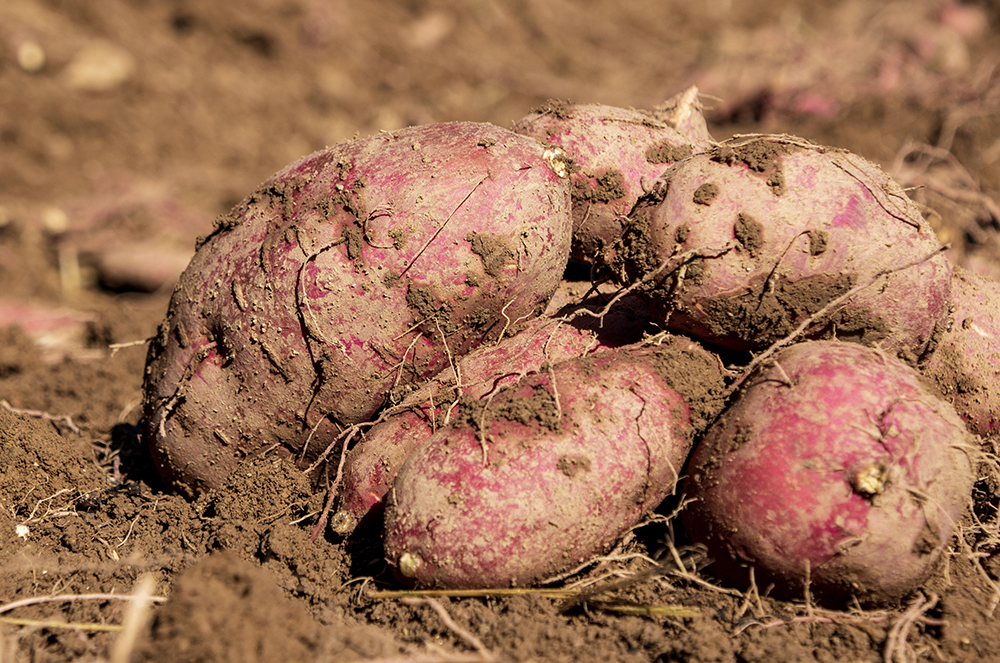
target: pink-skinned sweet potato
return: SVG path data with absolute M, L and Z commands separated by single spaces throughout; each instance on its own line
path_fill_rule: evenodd
M 674 337 L 660 346 L 609 350 L 581 359 L 571 360 L 528 377 L 497 394 L 463 406 L 463 419 L 438 431 L 412 454 L 400 471 L 387 498 L 383 537 L 386 557 L 401 580 L 421 586 L 449 588 L 525 586 L 571 568 L 607 550 L 630 527 L 672 492 L 696 431 L 721 405 L 722 379 L 718 359 L 687 338 Z
M 835 338 L 874 344 L 914 362 L 927 356 L 948 315 L 951 270 L 935 234 L 899 186 L 873 164 L 847 151 L 818 146 L 790 136 L 740 136 L 667 169 L 649 196 L 636 206 L 614 259 L 619 279 L 628 283 L 643 281 L 641 290 L 670 328 L 681 330 L 707 342 L 738 350 L 759 349 L 787 336 L 834 300 L 846 298 L 805 330 L 808 338 Z
M 971 432 L 984 437 L 997 436 L 1000 432 L 1000 284 L 991 279 L 955 266 L 952 283 L 952 312 L 948 329 L 942 336 L 935 352 L 922 369 L 923 374 L 934 381 L 941 393 L 953 404 Z
M 455 369 L 447 368 L 384 414 L 384 420 L 377 423 L 365 434 L 362 442 L 351 449 L 345 462 L 338 511 L 331 520 L 331 528 L 340 535 L 347 535 L 366 518 L 375 519 L 381 516 L 382 501 L 392 484 L 399 469 L 416 448 L 432 436 L 435 431 L 460 415 L 461 401 L 480 399 L 493 392 L 539 370 L 543 365 L 557 363 L 605 348 L 594 333 L 550 318 L 537 318 L 513 335 L 493 344 L 479 347 L 457 361 Z
M 694 499 L 682 514 L 683 525 L 692 541 L 706 545 L 712 562 L 707 571 L 744 589 L 749 585 L 749 568 L 760 591 L 773 585 L 772 596 L 801 599 L 807 590 L 818 602 L 839 607 L 854 598 L 866 605 L 890 604 L 919 587 L 936 569 L 959 517 L 971 499 L 976 452 L 973 440 L 950 404 L 933 394 L 913 367 L 859 344 L 833 341 L 802 342 L 781 351 L 742 384 L 734 400 L 696 445 L 687 469 L 687 496 Z
M 561 285 L 552 301 L 563 300 L 557 315 L 537 318 L 519 327 L 517 333 L 494 344 L 480 346 L 456 362 L 462 388 L 456 391 L 456 371 L 450 366 L 383 414 L 380 421 L 370 428 L 361 442 L 349 451 L 345 462 L 338 510 L 331 520 L 331 529 L 345 537 L 363 522 L 380 523 L 384 498 L 400 468 L 409 456 L 439 428 L 458 416 L 463 402 L 475 401 L 549 365 L 609 349 L 639 342 L 648 330 L 646 318 L 628 300 L 619 301 L 600 317 L 578 313 L 583 309 L 600 313 L 608 295 L 598 294 L 579 302 L 567 303 L 568 297 L 560 294 L 564 289 Z
M 383 404 L 391 388 L 421 381 L 449 366 L 449 360 L 500 334 L 512 321 L 538 314 L 559 283 L 568 255 L 571 230 L 569 184 L 553 170 L 538 142 L 485 123 L 449 123 L 416 127 L 354 140 L 314 153 L 280 171 L 218 222 L 216 230 L 202 243 L 174 291 L 167 317 L 149 350 L 145 375 L 145 434 L 164 478 L 191 493 L 219 484 L 243 456 L 271 448 L 294 453 L 306 464 L 327 446 L 338 427 L 368 420 Z
M 653 112 L 596 104 L 574 104 L 550 102 L 527 115 L 514 124 L 514 132 L 534 137 L 546 145 L 560 150 L 572 185 L 574 235 L 570 256 L 581 262 L 603 264 L 602 254 L 620 235 L 623 222 L 643 192 L 644 182 L 653 182 L 667 166 L 699 150 L 707 149 L 711 141 L 697 98 L 697 89 L 692 87 Z

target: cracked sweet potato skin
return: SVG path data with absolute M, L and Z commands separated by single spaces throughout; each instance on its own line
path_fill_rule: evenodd
M 403 581 L 421 586 L 451 588 L 525 586 L 567 570 L 609 549 L 625 531 L 672 493 L 695 433 L 690 410 L 682 394 L 670 387 L 655 360 L 657 349 L 644 348 L 637 351 L 609 350 L 587 358 L 569 361 L 531 376 L 482 403 L 486 412 L 473 410 L 466 425 L 454 425 L 437 432 L 406 461 L 389 493 L 384 524 L 385 555 Z M 705 352 L 686 339 L 682 341 L 692 352 Z
M 952 284 L 952 312 L 947 330 L 943 335 L 934 354 L 922 369 L 923 374 L 932 380 L 947 400 L 953 404 L 971 432 L 984 437 L 1000 435 L 1000 285 L 995 280 L 955 266 Z
M 457 356 L 498 335 L 510 320 L 538 314 L 557 286 L 568 256 L 571 228 L 568 184 L 549 167 L 537 142 L 491 125 L 462 122 L 416 127 L 351 141 L 314 153 L 280 171 L 218 222 L 216 229 L 200 246 L 173 294 L 168 314 L 149 350 L 144 384 L 146 437 L 163 477 L 191 494 L 219 484 L 243 457 L 271 448 L 296 455 L 306 464 L 327 446 L 338 427 L 366 420 L 379 409 L 391 387 L 422 381 L 449 365 L 448 351 Z
M 620 280 L 630 283 L 647 280 L 640 289 L 670 327 L 710 343 L 739 350 L 758 350 L 788 335 L 834 299 L 869 283 L 807 329 L 807 337 L 855 340 L 918 361 L 928 356 L 949 312 L 950 266 L 932 229 L 902 189 L 873 163 L 843 150 L 818 146 L 789 136 L 738 137 L 672 166 L 634 210 L 615 259 Z
M 705 570 L 728 582 L 746 589 L 752 567 L 756 584 L 761 590 L 773 584 L 772 596 L 802 598 L 807 582 L 814 601 L 841 608 L 855 597 L 864 605 L 889 605 L 919 587 L 937 568 L 957 522 L 971 497 L 976 452 L 972 439 L 952 407 L 932 393 L 912 367 L 855 343 L 819 341 L 798 344 L 775 354 L 771 363 L 748 377 L 733 402 L 697 444 L 687 469 L 687 495 L 693 500 L 682 514 L 684 527 L 693 542 L 706 544 L 712 564 Z

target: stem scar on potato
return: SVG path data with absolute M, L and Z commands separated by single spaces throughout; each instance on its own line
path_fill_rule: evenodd
M 888 468 L 883 462 L 875 462 L 852 473 L 849 479 L 853 491 L 865 498 L 870 499 L 882 493 L 887 486 Z
M 422 559 L 419 555 L 408 552 L 404 552 L 399 556 L 397 566 L 400 573 L 405 577 L 412 578 L 416 575 L 423 563 Z
M 352 515 L 345 511 L 338 511 L 330 518 L 330 529 L 334 532 L 343 536 L 353 531 L 357 525 L 356 519 Z

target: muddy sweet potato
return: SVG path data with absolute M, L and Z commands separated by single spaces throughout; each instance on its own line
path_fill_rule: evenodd
M 384 528 L 385 555 L 397 574 L 407 583 L 448 588 L 524 586 L 571 568 L 608 549 L 630 527 L 672 492 L 696 431 L 721 405 L 722 378 L 718 359 L 687 338 L 676 337 L 658 347 L 609 350 L 539 372 L 490 397 L 463 404 L 462 419 L 432 435 L 403 465 L 387 498 Z
M 619 279 L 628 283 L 643 281 L 641 291 L 670 327 L 721 346 L 745 351 L 764 347 L 788 335 L 840 296 L 846 299 L 807 327 L 807 337 L 857 340 L 916 361 L 930 353 L 936 333 L 945 322 L 949 308 L 950 268 L 935 234 L 900 187 L 872 163 L 843 150 L 817 146 L 790 136 L 739 136 L 671 167 L 633 212 L 614 259 Z
M 537 318 L 518 327 L 516 333 L 493 344 L 481 346 L 458 360 L 455 368 L 447 368 L 389 410 L 366 433 L 362 442 L 350 450 L 346 459 L 339 499 L 340 509 L 331 520 L 331 528 L 340 535 L 348 535 L 363 521 L 380 524 L 383 500 L 399 469 L 409 456 L 441 426 L 459 415 L 460 403 L 479 399 L 547 366 L 608 349 L 640 342 L 649 329 L 647 320 L 637 303 L 623 297 L 607 309 L 608 293 L 597 293 L 581 300 L 571 294 L 573 289 L 563 282 L 550 303 L 552 315 Z M 582 310 L 590 311 L 596 315 L 583 314 Z
M 542 366 L 584 356 L 605 347 L 592 332 L 548 318 L 539 318 L 530 322 L 516 334 L 495 344 L 481 346 L 458 360 L 455 368 L 445 369 L 386 413 L 384 420 L 377 423 L 365 434 L 362 442 L 350 450 L 344 466 L 343 485 L 339 498 L 340 507 L 331 520 L 331 528 L 340 535 L 348 535 L 363 519 L 377 520 L 381 515 L 382 502 L 400 468 L 410 455 L 440 427 L 459 415 L 460 401 L 480 399 L 495 391 L 539 370 Z
M 707 149 L 710 140 L 697 98 L 697 88 L 691 88 L 655 111 L 645 111 L 598 104 L 575 104 L 551 102 L 533 111 L 513 125 L 515 132 L 534 137 L 551 149 L 558 150 L 572 184 L 574 236 L 571 252 L 573 259 L 590 264 L 603 264 L 603 253 L 620 235 L 623 221 L 643 193 L 644 182 L 653 182 L 667 166 L 699 150 Z
M 167 316 L 149 350 L 145 378 L 145 434 L 163 476 L 191 493 L 219 484 L 241 457 L 271 448 L 295 454 L 306 464 L 327 446 L 338 427 L 367 420 L 383 404 L 390 389 L 421 381 L 449 366 L 449 360 L 498 335 L 513 321 L 538 314 L 559 283 L 568 255 L 571 229 L 569 185 L 552 167 L 538 141 L 486 124 L 449 123 L 416 127 L 347 142 L 307 156 L 276 174 L 217 223 L 217 229 L 202 243 L 174 291 Z
M 687 495 L 694 500 L 682 514 L 684 528 L 692 541 L 706 545 L 713 563 L 705 570 L 745 590 L 749 586 L 749 568 L 761 592 L 773 585 L 772 595 L 800 599 L 808 592 L 820 603 L 841 607 L 853 597 L 865 605 L 888 604 L 918 588 L 935 570 L 951 538 L 954 526 L 971 498 L 976 450 L 972 439 L 951 405 L 930 392 L 917 372 L 908 365 L 855 343 L 815 340 L 785 348 L 747 379 L 730 405 L 696 445 L 687 470 Z
M 971 432 L 984 437 L 1000 435 L 1000 285 L 994 280 L 955 266 L 952 283 L 952 312 L 947 330 L 943 335 L 934 354 L 922 369 L 923 374 L 934 381 L 941 393 L 953 404 Z

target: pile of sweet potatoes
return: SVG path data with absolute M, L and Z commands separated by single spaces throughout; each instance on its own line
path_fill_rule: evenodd
M 776 596 L 879 605 L 901 600 L 935 572 L 969 503 L 985 439 L 1000 427 L 1000 285 L 953 267 L 919 209 L 879 167 L 854 154 L 785 135 L 743 135 L 719 142 L 710 138 L 693 88 L 651 111 L 549 102 L 507 129 L 472 123 L 430 124 L 352 141 L 312 154 L 276 174 L 218 222 L 182 277 L 148 356 L 145 384 L 145 436 L 163 476 L 191 495 L 218 485 L 245 457 L 274 452 L 293 458 L 331 498 L 331 536 L 381 530 L 387 562 L 402 583 L 444 588 L 524 586 L 558 577 L 605 553 L 663 502 L 686 494 L 682 536 L 708 550 L 707 577 L 743 588 L 766 582 Z M 589 268 L 596 287 L 581 299 L 562 275 L 574 263 Z

